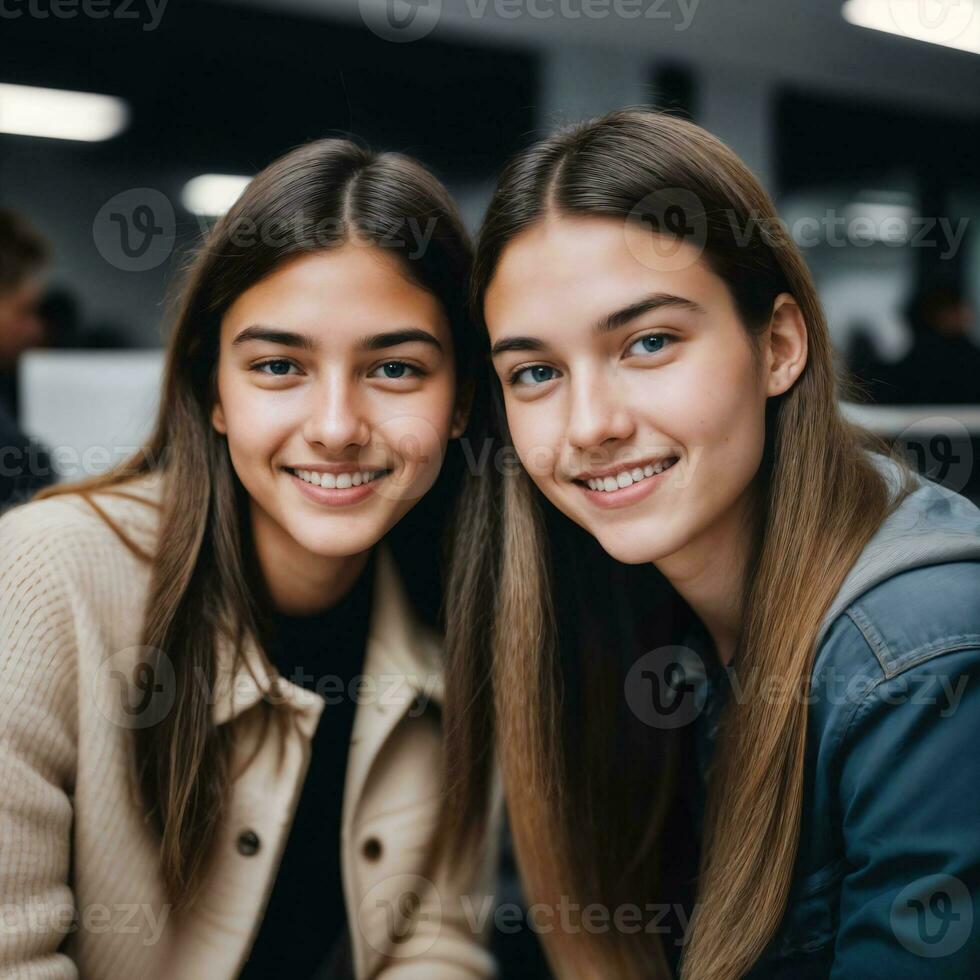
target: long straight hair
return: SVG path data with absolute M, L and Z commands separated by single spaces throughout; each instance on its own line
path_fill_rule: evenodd
M 746 974 L 778 927 L 789 890 L 798 843 L 806 730 L 806 698 L 755 698 L 776 675 L 794 692 L 809 680 L 818 626 L 847 572 L 888 511 L 887 488 L 864 449 L 888 452 L 886 445 L 844 420 L 836 401 L 842 390 L 823 313 L 803 258 L 778 221 L 773 204 L 754 176 L 729 148 L 704 130 L 675 116 L 626 109 L 557 133 L 520 154 L 502 173 L 477 245 L 471 300 L 488 347 L 481 303 L 503 251 L 514 237 L 549 215 L 591 215 L 633 222 L 648 195 L 683 201 L 704 234 L 703 260 L 727 285 L 755 350 L 781 291 L 796 297 L 809 335 L 807 365 L 793 387 L 767 404 L 765 448 L 756 486 L 753 545 L 742 601 L 743 623 L 735 654 L 745 698 L 729 705 L 723 718 L 709 788 L 696 906 L 680 971 L 685 980 L 726 980 Z M 680 763 L 676 733 L 640 729 L 623 702 L 624 677 L 638 650 L 661 644 L 693 613 L 651 566 L 617 567 L 586 534 L 551 508 L 519 466 L 489 466 L 468 480 L 457 528 L 448 609 L 447 776 L 450 795 L 445 817 L 446 848 L 459 855 L 479 846 L 483 828 L 473 815 L 483 812 L 493 772 L 495 744 L 524 885 L 530 902 L 643 903 L 668 894 L 662 866 L 674 847 L 665 830 Z M 668 977 L 671 969 L 657 936 L 555 929 L 541 937 L 557 976 Z M 482 412 L 474 413 L 472 440 L 512 449 L 499 384 L 490 372 Z
M 93 478 L 46 489 L 37 498 L 80 492 L 109 521 L 91 498 L 97 492 L 129 496 L 124 484 L 153 470 L 167 473 L 156 552 L 142 557 L 153 564 L 141 643 L 168 656 L 176 677 L 176 702 L 159 723 L 135 731 L 135 750 L 140 791 L 161 839 L 162 875 L 175 908 L 192 905 L 207 870 L 206 860 L 225 809 L 231 779 L 232 725 L 215 726 L 207 696 L 216 678 L 216 630 L 231 627 L 237 644 L 236 665 L 241 664 L 241 643 L 247 633 L 260 640 L 270 601 L 258 569 L 248 518 L 248 496 L 230 461 L 226 440 L 212 426 L 222 316 L 239 295 L 294 256 L 336 248 L 351 240 L 391 249 L 402 259 L 406 275 L 441 301 L 451 326 L 458 384 L 465 387 L 473 374 L 474 341 L 466 325 L 466 283 L 472 257 L 470 243 L 452 199 L 437 179 L 413 159 L 394 153 L 376 154 L 348 140 L 326 139 L 309 143 L 285 155 L 253 179 L 237 203 L 216 225 L 190 263 L 168 347 L 158 417 L 149 443 L 113 470 Z M 424 619 L 436 621 L 442 563 L 438 544 L 462 466 L 457 446 L 451 445 L 437 484 L 391 532 L 388 539 L 404 575 L 407 593 Z M 288 708 L 266 703 L 267 717 L 287 721 Z M 424 249 L 413 237 L 423 230 L 429 235 Z

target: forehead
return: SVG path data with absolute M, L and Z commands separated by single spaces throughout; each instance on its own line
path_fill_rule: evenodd
M 448 330 L 442 306 L 435 296 L 410 279 L 398 255 L 380 247 L 348 243 L 339 248 L 306 254 L 287 260 L 270 274 L 239 295 L 223 317 L 222 332 L 230 338 L 233 332 L 251 323 L 261 323 L 334 333 L 346 329 L 389 328 L 393 326 L 425 325 L 435 330 Z
M 559 310 L 565 319 L 590 322 L 653 292 L 665 292 L 693 299 L 707 307 L 728 302 L 729 294 L 723 281 L 710 269 L 696 247 L 613 217 L 563 216 L 546 218 L 517 235 L 504 249 L 485 296 L 484 314 L 491 333 L 521 325 L 528 329 L 554 322 Z

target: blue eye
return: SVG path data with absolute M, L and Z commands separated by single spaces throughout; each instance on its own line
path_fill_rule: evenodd
M 668 344 L 671 338 L 663 334 L 652 334 L 639 339 L 632 344 L 629 349 L 629 353 L 641 354 L 646 354 L 657 353 L 663 350 Z
M 249 369 L 270 376 L 286 376 L 290 367 L 294 367 L 293 362 L 286 359 L 272 359 L 254 365 Z M 266 368 L 274 368 L 269 371 L 264 370 Z M 279 368 L 284 368 L 284 370 L 279 370 Z
M 404 362 L 398 361 L 390 361 L 380 365 L 372 371 L 371 376 L 378 376 L 393 380 L 397 380 L 407 377 L 420 376 L 422 372 L 417 368 Z M 376 374 L 380 371 L 381 375 Z
M 532 365 L 516 372 L 509 378 L 509 383 L 513 385 L 526 385 L 533 386 L 542 384 L 557 377 L 557 373 L 554 368 L 544 365 Z

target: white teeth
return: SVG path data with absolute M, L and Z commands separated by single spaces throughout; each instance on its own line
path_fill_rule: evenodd
M 385 471 L 363 471 L 355 473 L 345 473 L 337 475 L 315 471 L 301 470 L 292 470 L 294 474 L 307 483 L 329 489 L 344 489 L 369 483 L 383 475 Z
M 590 490 L 602 492 L 608 492 L 627 487 L 646 478 L 660 473 L 674 464 L 677 459 L 673 459 L 669 464 L 663 461 L 656 464 L 648 464 L 642 467 L 636 467 L 631 470 L 625 470 L 614 476 L 591 478 L 585 481 Z

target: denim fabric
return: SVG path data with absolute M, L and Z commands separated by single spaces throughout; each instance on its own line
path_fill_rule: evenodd
M 791 893 L 779 929 L 749 975 L 753 980 L 980 979 L 980 511 L 964 498 L 920 478 L 917 489 L 885 521 L 848 576 L 821 629 L 809 686 L 803 817 Z M 713 657 L 706 631 L 697 623 L 687 638 L 691 650 L 707 652 L 704 674 L 690 679 L 692 691 L 704 700 L 693 733 L 703 792 L 723 706 L 739 692 L 737 664 L 723 669 Z M 890 480 L 897 474 L 891 461 L 875 457 Z M 699 822 L 703 813 L 703 794 L 697 802 Z

